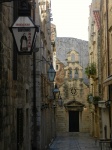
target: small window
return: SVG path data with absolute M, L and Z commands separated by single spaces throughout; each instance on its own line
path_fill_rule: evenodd
M 71 80 L 72 76 L 72 69 L 69 69 L 69 77 Z
M 58 65 L 56 65 L 56 70 L 58 70 Z
M 75 55 L 73 53 L 71 56 L 71 61 L 74 62 L 75 62 Z
M 74 78 L 77 79 L 78 79 L 79 75 L 79 71 L 78 68 L 75 68 L 74 73 Z

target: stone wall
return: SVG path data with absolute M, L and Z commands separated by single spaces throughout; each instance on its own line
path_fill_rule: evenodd
M 30 149 L 31 142 L 30 138 L 30 107 L 29 105 L 31 100 L 30 91 L 31 67 L 31 57 L 29 56 L 17 56 L 16 62 L 14 62 L 13 55 L 15 50 L 16 53 L 17 51 L 16 47 L 13 51 L 13 41 L 13 40 L 11 32 L 9 31 L 9 27 L 12 25 L 13 21 L 13 3 L 2 3 L 4 4 L 0 4 L 0 125 L 0 149 L 3 150 L 8 150 L 17 149 L 17 147 L 20 147 L 24 149 Z M 21 121 L 17 119 L 17 112 L 18 108 L 22 110 L 23 118 L 21 115 Z M 18 72 L 14 71 L 13 65 L 14 67 L 14 63 L 16 64 L 17 62 L 17 71 Z M 17 80 L 13 80 L 13 74 L 17 74 Z M 19 124 L 21 124 L 21 130 L 19 130 L 18 125 Z M 18 144 L 17 141 L 21 141 L 21 146 L 19 142 Z M 17 137 L 22 139 L 16 139 L 18 138 Z M 27 145 L 26 143 L 27 140 Z

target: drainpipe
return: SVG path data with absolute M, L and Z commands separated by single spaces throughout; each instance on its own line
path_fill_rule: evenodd
M 108 24 L 108 0 L 106 0 L 106 12 L 107 24 L 107 57 L 108 69 L 108 77 L 110 74 L 109 61 L 109 37 Z
M 109 51 L 109 37 L 108 24 L 109 19 L 108 18 L 108 0 L 106 0 L 106 11 L 107 25 L 107 65 L 108 69 L 107 67 L 108 71 L 107 69 L 108 73 L 107 75 L 109 78 L 110 74 L 110 69 L 109 56 L 110 52 Z M 111 105 L 108 109 L 109 113 L 109 118 L 110 132 L 111 130 Z M 110 88 L 108 85 L 108 99 L 110 99 Z
M 36 55 L 34 51 L 33 53 L 33 111 L 32 109 L 33 113 L 33 128 L 32 143 L 32 150 L 37 150 L 37 114 L 36 99 Z M 35 7 L 33 10 L 33 20 L 35 24 Z M 35 4 L 35 0 L 33 0 L 33 4 Z M 35 44 L 34 47 L 35 49 Z

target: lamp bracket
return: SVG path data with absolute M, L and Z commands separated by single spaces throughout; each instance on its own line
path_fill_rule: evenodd
M 44 61 L 50 65 L 51 65 L 51 61 L 46 60 L 45 57 L 42 56 L 42 59 L 36 59 L 39 61 L 36 63 L 43 61 Z M 44 47 L 39 47 L 42 48 Z M 38 48 L 37 47 L 37 49 L 38 49 Z

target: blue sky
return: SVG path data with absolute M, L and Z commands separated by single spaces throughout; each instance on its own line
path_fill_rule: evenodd
M 89 9 L 89 5 L 90 5 L 92 0 L 51 0 L 51 10 L 53 20 L 52 23 L 56 25 L 57 32 L 57 36 L 60 37 L 69 37 L 76 38 L 84 40 L 88 40 L 88 25 Z

